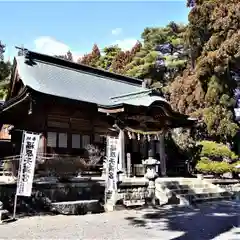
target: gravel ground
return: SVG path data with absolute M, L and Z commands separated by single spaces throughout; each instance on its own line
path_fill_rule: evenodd
M 223 240 L 235 240 L 240 239 L 240 205 L 236 202 L 223 202 L 225 203 L 203 204 L 195 208 L 177 207 L 171 207 L 167 206 L 156 209 L 129 210 L 117 211 L 108 213 L 80 216 L 47 216 L 23 218 L 11 223 L 0 225 L 0 239 L 92 239 L 136 239 L 141 240 L 146 239 L 171 240 L 206 240 L 210 239 Z

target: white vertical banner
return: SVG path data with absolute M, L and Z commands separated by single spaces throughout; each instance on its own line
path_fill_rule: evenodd
M 122 130 L 120 130 L 119 135 L 119 139 L 118 137 L 119 141 L 118 140 L 119 148 L 119 157 L 118 170 L 122 171 L 124 174 L 126 170 L 125 157 L 125 150 L 124 131 Z
M 23 140 L 21 148 L 20 159 L 19 167 L 18 180 L 17 185 L 16 196 L 31 196 L 32 191 L 32 187 L 34 175 L 37 152 L 40 138 L 40 134 L 24 132 L 23 135 Z
M 118 166 L 119 148 L 119 138 L 114 137 L 110 136 L 107 136 L 107 169 L 106 188 L 106 192 L 112 192 L 116 190 L 117 190 L 117 174 Z

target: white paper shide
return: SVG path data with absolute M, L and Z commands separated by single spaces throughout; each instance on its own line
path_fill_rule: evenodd
M 39 134 L 31 133 L 24 132 L 23 141 L 21 151 L 20 165 L 18 179 L 16 196 L 31 196 L 32 190 L 32 185 L 34 176 L 35 166 L 40 135 Z

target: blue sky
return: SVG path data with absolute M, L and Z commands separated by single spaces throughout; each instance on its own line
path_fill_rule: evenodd
M 14 46 L 24 44 L 24 46 L 30 49 L 45 53 L 54 54 L 60 54 L 66 52 L 69 48 L 73 53 L 76 58 L 91 50 L 93 44 L 97 43 L 100 48 L 109 45 L 117 43 L 124 49 L 130 48 L 138 38 L 140 39 L 141 34 L 145 27 L 158 26 L 164 26 L 170 21 L 186 23 L 189 9 L 186 8 L 186 1 L 173 1 L 132 1 L 107 1 L 103 2 L 97 1 L 75 1 L 71 2 L 55 1 L 51 2 L 47 1 L 6 2 L 0 1 L 0 9 L 2 10 L 0 16 L 0 40 L 7 45 L 6 58 L 15 56 L 16 51 Z

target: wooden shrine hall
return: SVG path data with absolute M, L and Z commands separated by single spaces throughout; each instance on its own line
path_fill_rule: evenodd
M 126 173 L 127 158 L 130 154 L 132 164 L 141 164 L 142 159 L 151 155 L 160 159 L 161 174 L 165 176 L 164 132 L 171 128 L 186 127 L 192 126 L 195 122 L 184 115 L 173 111 L 168 103 L 157 91 L 143 87 L 142 80 L 131 78 L 50 56 L 26 50 L 24 55 L 15 57 L 8 95 L 5 102 L 1 107 L 0 118 L 1 124 L 10 124 L 14 126 L 11 132 L 11 140 L 14 147 L 14 154 L 19 154 L 21 145 L 21 130 L 42 133 L 39 149 L 43 154 L 65 154 L 77 156 L 81 156 L 87 144 L 104 144 L 104 138 L 108 135 L 115 135 L 121 132 L 121 139 L 122 149 L 120 157 L 122 171 Z

